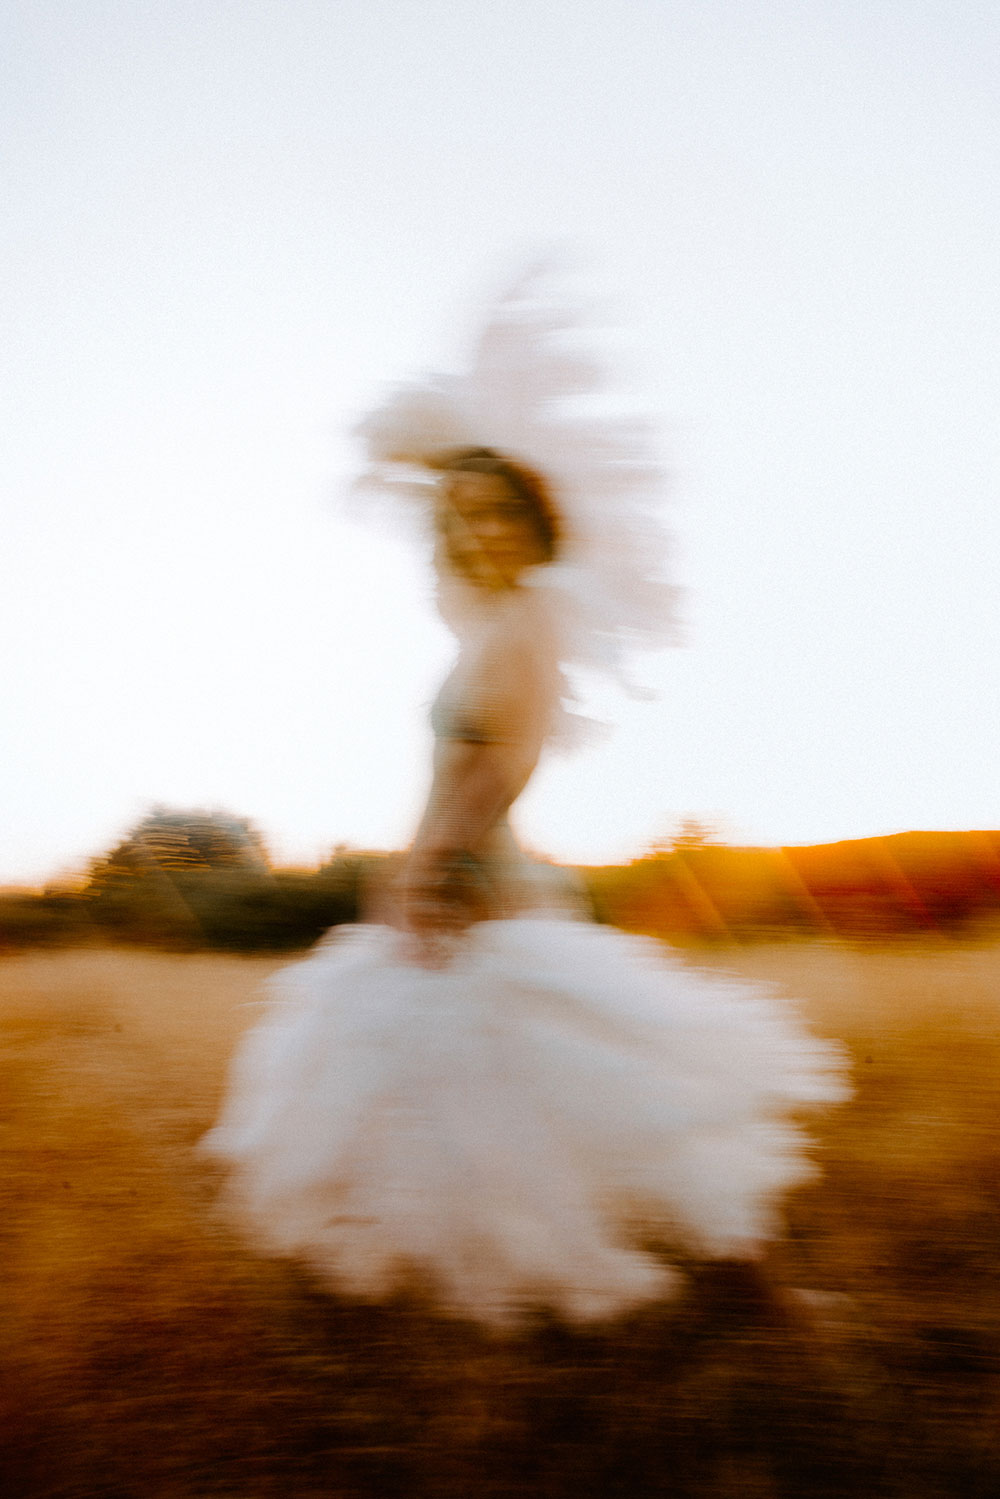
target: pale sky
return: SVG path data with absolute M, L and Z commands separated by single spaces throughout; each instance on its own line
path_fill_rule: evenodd
M 689 816 L 715 823 L 736 842 L 814 842 L 913 828 L 1000 827 L 1000 589 L 997 584 L 1000 360 L 1000 8 L 968 0 L 200 0 L 4 0 L 0 75 L 3 469 L 1 882 L 46 878 L 103 850 L 152 803 L 224 807 L 254 819 L 279 858 L 313 861 L 338 842 L 389 848 L 407 842 L 426 782 L 426 709 L 451 648 L 431 609 L 422 564 L 403 538 L 357 526 L 337 508 L 356 459 L 346 434 L 389 381 L 459 362 L 480 305 L 536 245 L 574 245 L 613 290 L 671 466 L 688 646 L 639 663 L 658 700 L 594 699 L 616 730 L 574 759 L 550 759 L 523 800 L 519 826 L 535 849 L 579 862 L 630 856 Z

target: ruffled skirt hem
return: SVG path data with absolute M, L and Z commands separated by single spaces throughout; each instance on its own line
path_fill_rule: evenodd
M 675 1292 L 679 1277 L 653 1243 L 701 1256 L 748 1256 L 775 1231 L 781 1194 L 813 1174 L 800 1113 L 847 1096 L 838 1048 L 810 1036 L 787 1006 L 761 987 L 685 966 L 654 941 L 575 921 L 525 918 L 481 923 L 466 934 L 446 967 L 430 970 L 409 964 L 400 934 L 378 925 L 341 928 L 272 980 L 273 1004 L 239 1048 L 223 1113 L 203 1148 L 230 1168 L 230 1199 L 241 1223 L 261 1250 L 303 1259 L 337 1292 L 381 1299 L 416 1273 L 452 1312 L 502 1326 L 541 1304 L 574 1321 L 603 1319 Z

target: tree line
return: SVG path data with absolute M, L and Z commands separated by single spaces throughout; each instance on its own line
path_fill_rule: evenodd
M 717 841 L 705 830 L 689 824 L 674 838 L 627 864 L 578 869 L 596 920 L 677 942 L 753 941 L 798 936 L 879 939 L 918 934 L 966 934 L 987 929 L 1000 920 L 1000 832 L 909 833 L 823 845 L 779 848 L 736 847 Z M 0 945 L 8 950 L 37 945 L 132 944 L 179 950 L 250 952 L 293 950 L 307 947 L 331 926 L 362 919 L 378 890 L 390 884 L 402 855 L 338 847 L 316 870 L 276 868 L 258 831 L 248 819 L 233 814 L 156 806 L 106 853 L 92 860 L 80 880 L 35 891 L 0 891 Z

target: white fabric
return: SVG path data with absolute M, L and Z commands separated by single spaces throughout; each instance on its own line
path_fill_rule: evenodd
M 463 374 L 432 374 L 390 390 L 356 430 L 370 463 L 354 492 L 368 499 L 394 495 L 430 515 L 437 487 L 430 473 L 448 450 L 485 446 L 542 476 L 560 519 L 559 561 L 536 571 L 531 583 L 544 591 L 559 622 L 561 663 L 606 672 L 623 679 L 627 657 L 635 650 L 675 641 L 677 590 L 663 575 L 671 544 L 660 518 L 667 485 L 651 424 L 624 409 L 602 360 L 580 346 L 591 338 L 574 300 L 567 296 L 558 267 L 543 263 L 532 266 L 487 310 L 469 363 Z M 439 600 L 444 617 L 461 638 L 467 617 L 476 613 L 475 590 L 443 573 Z
M 812 1038 L 766 990 L 684 965 L 653 941 L 573 920 L 530 917 L 480 923 L 461 938 L 447 967 L 432 971 L 406 963 L 402 936 L 380 925 L 341 928 L 273 980 L 274 1006 L 241 1046 L 221 1122 L 204 1143 L 211 1154 L 232 1166 L 232 1197 L 241 1220 L 264 1250 L 303 1258 L 336 1290 L 377 1299 L 414 1271 L 432 1283 L 444 1308 L 500 1325 L 540 1302 L 575 1320 L 596 1319 L 671 1293 L 677 1273 L 646 1247 L 651 1239 L 708 1256 L 749 1254 L 775 1227 L 779 1195 L 813 1173 L 795 1116 L 801 1108 L 844 1097 L 837 1049 Z

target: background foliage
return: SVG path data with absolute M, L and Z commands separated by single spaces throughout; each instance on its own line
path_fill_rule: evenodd
M 597 920 L 678 942 L 706 943 L 823 936 L 878 939 L 916 934 L 972 934 L 1000 919 L 1000 832 L 915 832 L 812 847 L 761 848 L 729 846 L 696 823 L 685 823 L 672 839 L 625 865 L 580 869 Z M 228 813 L 156 806 L 75 882 L 0 893 L 0 945 L 11 947 L 120 943 L 193 951 L 268 952 L 306 947 L 331 926 L 364 918 L 397 871 L 401 855 L 337 847 L 318 869 L 275 868 L 260 834 L 249 819 Z

